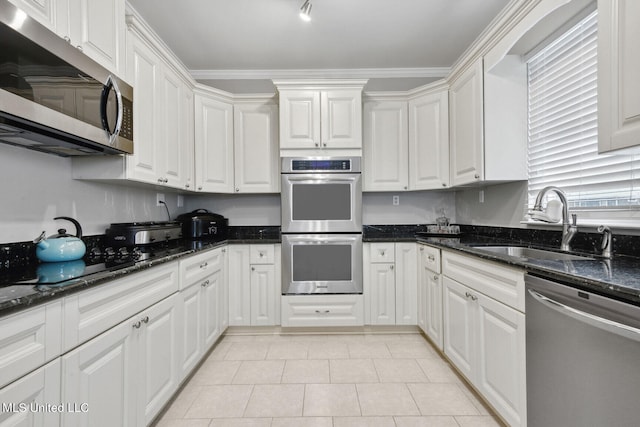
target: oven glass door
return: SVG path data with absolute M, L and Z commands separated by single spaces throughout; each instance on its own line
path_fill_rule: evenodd
M 282 174 L 282 233 L 344 232 L 361 232 L 362 228 L 361 211 L 361 174 Z
M 283 271 L 282 294 L 314 294 L 318 293 L 329 294 L 357 294 L 362 293 L 362 234 L 340 234 L 334 235 L 319 234 L 315 235 L 282 235 Z

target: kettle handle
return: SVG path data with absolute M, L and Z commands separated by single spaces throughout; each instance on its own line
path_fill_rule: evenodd
M 73 223 L 76 229 L 76 235 L 80 240 L 82 237 L 82 229 L 80 223 L 76 220 L 70 217 L 61 216 L 59 217 L 55 217 L 54 220 L 63 219 L 63 220 L 67 220 Z

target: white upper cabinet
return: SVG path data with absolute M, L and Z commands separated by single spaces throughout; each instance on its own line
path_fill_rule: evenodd
M 424 94 L 410 100 L 408 105 L 409 117 L 409 129 L 408 133 L 409 141 L 409 188 L 413 190 L 426 190 L 447 188 L 449 184 L 449 128 L 448 91 L 444 89 L 439 89 L 433 92 Z
M 362 88 L 367 81 L 357 81 L 347 82 L 343 85 L 337 83 L 321 82 L 299 82 L 273 81 L 279 90 L 280 110 L 280 146 L 281 150 L 296 149 L 362 149 Z
M 244 193 L 274 193 L 279 192 L 280 175 L 279 166 L 278 125 L 278 106 L 273 102 L 250 102 L 235 104 L 234 109 L 234 146 L 235 184 L 234 191 Z
M 215 98 L 211 95 L 197 91 L 195 95 L 195 178 L 197 191 L 231 193 L 234 187 L 233 120 L 233 105 L 229 102 L 225 102 Z
M 640 145 L 640 52 L 637 47 L 640 36 L 640 2 L 632 0 L 598 0 L 598 150 L 602 153 Z
M 477 182 L 484 179 L 484 124 L 483 101 L 483 69 L 482 58 L 473 64 L 451 83 L 450 90 L 450 123 L 451 185 L 456 186 Z
M 120 75 L 124 74 L 125 42 L 125 0 L 9 0 L 16 6 L 20 8 L 37 21 L 66 40 L 74 46 L 80 49 L 88 56 L 115 74 Z
M 368 100 L 364 103 L 363 156 L 363 191 L 399 191 L 408 189 L 408 176 L 407 172 L 409 161 L 408 153 L 407 118 L 407 101 Z
M 449 187 L 449 130 L 448 93 L 446 85 L 440 83 L 410 94 L 388 96 L 380 94 L 365 97 L 364 110 L 363 191 L 393 191 L 441 189 Z
M 70 43 L 82 49 L 83 52 L 106 68 L 116 73 L 122 73 L 124 69 L 125 45 L 125 0 L 103 0 L 99 1 L 89 0 L 57 0 L 68 3 L 67 15 L 58 16 L 58 33 L 64 37 L 68 37 Z

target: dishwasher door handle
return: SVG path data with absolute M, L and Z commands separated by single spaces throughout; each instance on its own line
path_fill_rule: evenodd
M 528 293 L 536 300 L 546 306 L 560 313 L 568 316 L 582 322 L 598 328 L 635 341 L 640 342 L 640 330 L 631 326 L 608 319 L 579 310 L 554 300 L 531 289 L 528 289 Z

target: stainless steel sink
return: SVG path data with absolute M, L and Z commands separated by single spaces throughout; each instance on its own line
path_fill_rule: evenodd
M 594 259 L 586 256 L 585 256 L 553 251 L 549 250 L 538 249 L 520 246 L 471 246 L 475 249 L 490 252 L 496 254 L 525 259 L 554 260 L 561 261 L 584 260 Z

